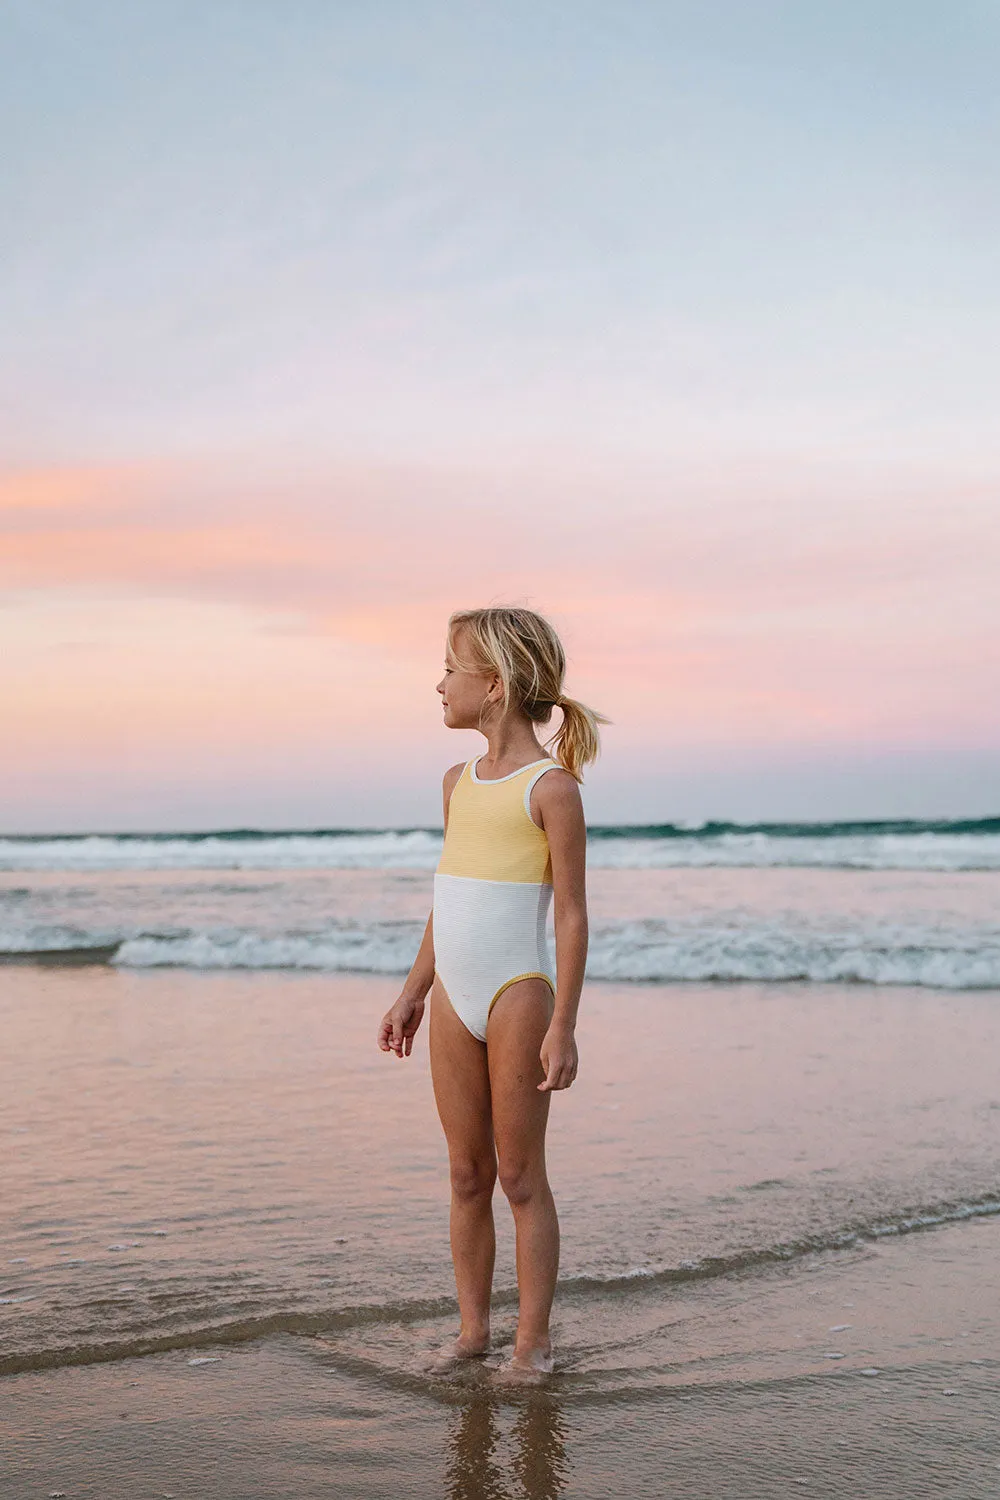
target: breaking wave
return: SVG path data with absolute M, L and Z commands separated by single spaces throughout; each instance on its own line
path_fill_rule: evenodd
M 1000 988 L 1000 927 L 858 921 L 847 924 L 814 916 L 809 923 L 776 915 L 748 917 L 743 923 L 724 923 L 710 917 L 597 923 L 593 929 L 587 971 L 589 979 L 667 983 L 688 981 L 829 982 L 916 986 L 960 990 Z M 262 931 L 248 927 L 181 927 L 147 930 L 47 926 L 12 928 L 0 932 L 0 960 L 108 964 L 137 969 L 162 968 L 269 970 L 280 969 L 405 975 L 414 959 L 423 929 L 422 921 L 329 922 L 317 930 Z
M 1000 817 L 974 820 L 895 820 L 818 823 L 741 824 L 709 821 L 694 828 L 674 823 L 593 827 L 590 831 L 589 863 L 596 868 L 801 867 L 931 871 L 1000 870 Z M 434 869 L 441 851 L 440 830 L 420 829 L 345 829 L 275 832 L 244 830 L 181 834 L 99 834 L 0 838 L 0 870 L 69 870 L 78 871 L 168 869 Z

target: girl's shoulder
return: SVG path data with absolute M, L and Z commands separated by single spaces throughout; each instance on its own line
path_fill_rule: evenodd
M 533 794 L 543 808 L 582 807 L 582 800 L 579 783 L 572 773 L 556 763 L 543 773 L 534 785 Z

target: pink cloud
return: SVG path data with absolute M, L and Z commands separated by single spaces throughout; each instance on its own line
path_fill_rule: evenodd
M 270 654 L 274 677 L 261 691 L 282 697 L 282 683 L 308 635 L 375 653 L 380 672 L 410 683 L 414 706 L 437 670 L 445 618 L 455 606 L 514 599 L 550 612 L 564 632 L 572 662 L 571 688 L 612 714 L 622 739 L 652 744 L 659 733 L 687 742 L 843 742 L 866 735 L 990 735 L 997 715 L 980 690 L 984 669 L 998 664 L 988 497 L 972 492 L 930 500 L 922 491 L 873 506 L 861 495 L 835 503 L 820 487 L 811 505 L 788 478 L 766 491 L 761 474 L 666 479 L 626 473 L 525 472 L 512 465 L 484 473 L 346 464 L 315 472 L 230 473 L 224 464 L 23 473 L 0 482 L 0 508 L 6 527 L 0 586 L 18 591 L 71 590 L 82 598 L 148 597 L 239 606 L 254 613 L 257 634 L 288 634 L 287 651 Z M 167 718 L 189 724 L 198 694 L 182 673 L 172 686 Z

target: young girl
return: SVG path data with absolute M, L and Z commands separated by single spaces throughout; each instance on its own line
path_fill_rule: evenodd
M 503 1372 L 506 1379 L 534 1381 L 553 1371 L 549 1318 L 558 1269 L 559 1226 L 546 1172 L 544 1144 L 551 1092 L 571 1086 L 579 1065 L 574 1035 L 588 943 L 585 879 L 586 831 L 579 788 L 581 769 L 597 756 L 600 715 L 563 694 L 565 652 L 550 622 L 528 609 L 499 607 L 458 612 L 449 619 L 444 678 L 438 685 L 446 727 L 479 730 L 489 743 L 485 755 L 449 769 L 443 783 L 445 842 L 435 879 L 433 908 L 420 949 L 400 996 L 381 1021 L 378 1038 L 381 1050 L 408 1057 L 431 990 L 430 1057 L 436 1103 L 448 1144 L 451 1178 L 451 1243 L 461 1320 L 460 1333 L 441 1348 L 430 1368 L 439 1373 L 488 1351 L 495 1239 L 491 1200 L 498 1173 L 515 1220 L 519 1316 L 513 1356 Z M 557 707 L 563 722 L 551 740 L 557 759 L 548 758 L 536 735 Z M 544 926 L 553 892 L 557 979 L 552 976 Z

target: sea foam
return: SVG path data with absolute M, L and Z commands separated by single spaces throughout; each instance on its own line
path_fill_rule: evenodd
M 815 914 L 808 924 L 777 914 L 748 916 L 737 926 L 709 916 L 595 923 L 592 932 L 586 973 L 591 980 L 665 983 L 722 981 L 852 983 L 913 986 L 962 990 L 1000 988 L 1000 926 L 860 920 L 848 924 Z M 8 958 L 68 955 L 77 963 L 89 948 L 96 960 L 127 968 L 251 969 L 291 969 L 349 973 L 405 974 L 414 960 L 423 929 L 422 921 L 331 921 L 314 930 L 265 931 L 237 926 L 153 930 L 10 927 L 0 931 L 0 954 Z
M 592 828 L 587 859 L 593 868 L 628 869 L 785 867 L 944 871 L 1000 869 L 1000 818 L 971 821 L 741 825 L 709 823 L 695 829 L 669 824 Z M 0 840 L 0 870 L 59 870 L 74 871 L 153 870 L 434 869 L 441 851 L 440 830 L 411 829 L 268 832 L 244 831 L 183 834 L 10 837 Z

